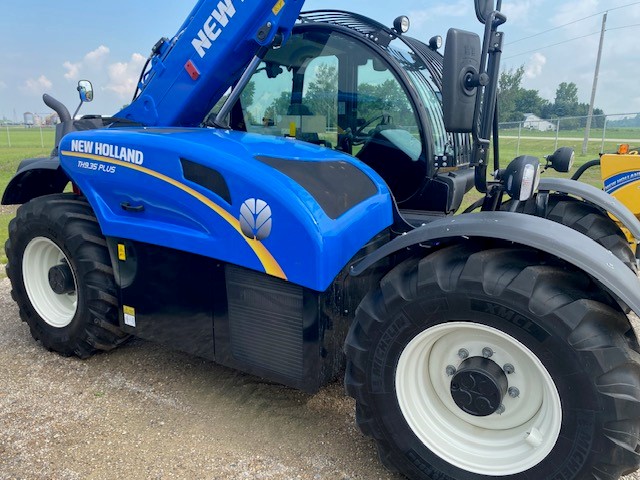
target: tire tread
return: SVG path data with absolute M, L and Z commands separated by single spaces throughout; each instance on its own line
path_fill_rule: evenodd
M 595 379 L 597 390 L 603 395 L 614 398 L 616 411 L 604 430 L 604 435 L 611 443 L 612 456 L 616 459 L 616 467 L 597 462 L 592 465 L 591 474 L 592 478 L 617 479 L 621 473 L 636 470 L 640 464 L 640 357 L 627 336 L 630 326 L 627 317 L 613 307 L 614 302 L 582 273 L 559 265 L 552 259 L 545 259 L 541 253 L 514 248 L 498 248 L 483 250 L 475 244 L 447 247 L 418 261 L 411 260 L 394 268 L 382 279 L 380 291 L 369 293 L 358 308 L 355 321 L 346 338 L 345 347 L 347 358 L 345 385 L 347 393 L 356 400 L 356 422 L 362 432 L 376 441 L 380 458 L 389 469 L 413 473 L 418 478 L 423 478 L 420 473 L 414 471 L 408 459 L 390 445 L 384 428 L 377 419 L 375 409 L 368 405 L 367 370 L 375 331 L 394 308 L 419 296 L 419 292 L 437 288 L 444 293 L 458 290 L 463 291 L 473 283 L 480 284 L 488 295 L 499 295 L 506 290 L 516 293 L 527 299 L 531 312 L 541 317 L 553 313 L 563 318 L 571 334 L 567 340 L 578 350 L 597 352 L 592 357 L 599 359 L 599 367 L 604 373 Z
M 72 194 L 56 194 L 34 199 L 18 208 L 17 215 L 9 224 L 9 238 L 4 245 L 8 261 L 5 271 L 12 285 L 11 297 L 18 303 L 20 318 L 29 324 L 31 335 L 46 348 L 67 356 L 75 355 L 81 358 L 86 358 L 98 352 L 111 350 L 130 338 L 119 328 L 117 291 L 106 241 L 100 229 L 98 221 L 88 203 L 79 196 Z M 78 280 L 86 289 L 88 318 L 84 320 L 85 324 L 79 335 L 64 342 L 50 337 L 42 332 L 38 325 L 39 319 L 31 306 L 23 289 L 21 277 L 21 259 L 16 257 L 14 250 L 14 241 L 29 224 L 40 221 L 50 223 L 65 234 L 66 246 L 72 253 L 75 260 L 85 273 L 84 277 Z

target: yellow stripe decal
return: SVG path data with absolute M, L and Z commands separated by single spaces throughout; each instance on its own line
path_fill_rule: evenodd
M 286 280 L 287 278 L 284 272 L 272 255 L 262 243 L 254 239 L 250 239 L 243 234 L 240 225 L 239 220 L 235 218 L 223 208 L 213 202 L 208 198 L 195 190 L 167 176 L 147 168 L 137 165 L 106 157 L 91 154 L 63 151 L 62 154 L 67 156 L 94 160 L 132 169 L 151 176 L 172 185 L 197 199 L 215 212 L 236 230 L 254 252 L 262 264 L 267 274 Z

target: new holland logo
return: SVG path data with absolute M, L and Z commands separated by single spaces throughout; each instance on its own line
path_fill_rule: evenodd
M 202 59 L 204 58 L 207 52 L 218 38 L 233 18 L 236 13 L 236 8 L 234 4 L 234 0 L 223 0 L 218 3 L 217 8 L 215 8 L 205 22 L 203 26 L 199 31 L 197 37 L 192 40 L 192 45 Z M 244 0 L 239 1 L 244 2 Z
M 264 240 L 270 236 L 272 228 L 272 212 L 270 207 L 265 201 L 258 199 L 247 199 L 241 207 L 239 221 L 243 234 L 249 238 L 257 240 Z

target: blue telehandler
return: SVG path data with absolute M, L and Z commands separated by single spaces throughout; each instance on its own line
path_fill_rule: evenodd
M 485 35 L 449 29 L 444 56 L 438 35 L 425 42 L 408 36 L 409 18 L 399 17 L 391 28 L 355 13 L 340 11 L 301 12 L 303 0 L 200 0 L 174 38 L 160 40 L 153 48 L 131 104 L 111 117 L 70 115 L 65 106 L 46 94 L 45 103 L 61 115 L 51 158 L 25 160 L 3 194 L 3 204 L 21 204 L 9 227 L 7 274 L 22 318 L 46 349 L 82 358 L 117 347 L 132 336 L 155 341 L 233 368 L 312 393 L 343 374 L 347 393 L 356 399 L 356 424 L 375 441 L 383 465 L 412 479 L 616 479 L 640 466 L 640 346 L 626 313 L 640 313 L 640 298 L 635 258 L 610 212 L 638 239 L 640 224 L 628 210 L 600 191 L 569 181 L 540 177 L 539 159 L 521 155 L 504 168 L 499 167 L 496 122 L 497 81 L 503 42 L 501 0 L 475 0 L 475 9 Z M 561 149 L 547 158 L 548 166 L 567 172 L 574 157 L 569 149 Z M 480 202 L 459 215 L 464 197 L 474 187 L 483 194 Z M 90 82 L 79 82 L 81 104 L 94 98 Z M 488 181 L 489 151 L 493 150 L 493 178 Z

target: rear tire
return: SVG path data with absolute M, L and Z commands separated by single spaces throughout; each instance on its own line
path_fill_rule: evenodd
M 12 297 L 18 304 L 20 316 L 29 326 L 32 336 L 47 348 L 66 356 L 85 358 L 97 352 L 111 350 L 129 338 L 119 328 L 117 290 L 107 244 L 90 206 L 76 195 L 60 194 L 36 198 L 19 207 L 16 218 L 9 223 L 9 237 L 5 246 L 8 262 L 6 270 L 12 285 Z
M 391 469 L 400 471 L 411 479 L 476 480 L 499 477 L 513 479 L 591 478 L 614 479 L 637 468 L 640 462 L 637 451 L 640 426 L 640 356 L 633 348 L 634 342 L 625 336 L 630 327 L 627 317 L 612 306 L 613 302 L 581 272 L 570 270 L 537 252 L 527 249 L 456 246 L 441 250 L 421 260 L 407 260 L 382 278 L 379 289 L 370 293 L 361 303 L 346 342 L 347 366 L 345 381 L 347 392 L 356 399 L 356 420 L 362 432 L 376 440 L 381 461 Z M 468 381 L 468 362 L 487 364 L 494 363 L 477 378 L 506 380 L 509 390 L 491 387 L 487 392 L 476 383 L 466 390 L 459 386 Z M 485 411 L 490 394 L 498 392 L 500 397 L 489 412 Z
M 550 194 L 546 218 L 569 227 L 589 237 L 611 252 L 631 269 L 634 273 L 638 273 L 636 258 L 625 235 L 615 222 L 605 213 L 595 206 L 575 198 L 564 195 Z M 529 202 L 517 210 L 527 213 L 529 209 L 535 208 L 533 202 Z M 508 208 L 508 202 L 504 208 Z

